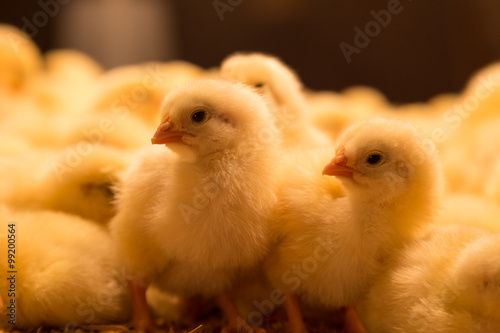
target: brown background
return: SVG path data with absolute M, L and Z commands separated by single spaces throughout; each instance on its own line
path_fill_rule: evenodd
M 235 51 L 259 51 L 277 55 L 294 68 L 308 87 L 321 90 L 339 90 L 357 84 L 369 85 L 379 89 L 395 102 L 423 101 L 439 93 L 460 91 L 471 74 L 481 67 L 500 58 L 500 1 L 496 0 L 412 0 L 400 1 L 401 13 L 392 16 L 391 21 L 359 54 L 354 54 L 350 65 L 346 61 L 339 46 L 342 41 L 353 45 L 356 25 L 363 30 L 366 23 L 375 20 L 369 12 L 386 9 L 390 1 L 312 0 L 219 0 L 227 4 L 233 3 L 232 10 L 224 13 L 224 21 L 220 20 L 211 0 L 71 0 L 64 0 L 65 4 L 59 6 L 59 12 L 33 37 L 43 50 L 64 47 L 78 47 L 100 61 L 105 67 L 150 60 L 184 59 L 205 67 L 217 66 L 224 57 Z M 2 1 L 0 8 L 0 21 L 22 26 L 22 17 L 30 18 L 41 9 L 39 1 Z M 150 6 L 150 11 L 159 14 L 145 20 L 148 11 L 121 9 L 125 6 Z M 132 15 L 120 23 L 115 23 L 122 15 Z M 106 27 L 115 24 L 115 30 Z

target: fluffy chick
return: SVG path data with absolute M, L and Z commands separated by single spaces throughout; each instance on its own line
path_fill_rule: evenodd
M 483 194 L 484 188 L 491 180 L 492 175 L 495 171 L 495 164 L 500 153 L 500 148 L 496 145 L 491 143 L 500 141 L 500 118 L 492 118 L 482 123 L 478 123 L 474 126 L 465 122 L 451 138 L 443 150 L 442 158 L 450 191 L 459 192 L 467 192 L 477 194 Z
M 222 76 L 231 78 L 257 88 L 266 98 L 274 114 L 276 127 L 282 131 L 284 147 L 311 147 L 330 144 L 328 137 L 313 127 L 305 97 L 302 91 L 302 85 L 298 77 L 293 71 L 277 58 L 259 53 L 242 54 L 238 53 L 230 56 L 222 62 L 220 72 Z
M 90 90 L 96 82 L 98 77 L 102 74 L 102 69 L 93 59 L 81 52 L 69 49 L 59 49 L 50 51 L 45 54 L 45 68 L 29 80 L 27 87 L 28 92 L 36 102 L 39 110 L 49 114 L 68 113 L 73 115 L 84 112 L 84 106 Z
M 230 328 L 235 329 L 240 325 L 237 311 L 231 299 L 224 295 L 233 288 L 239 276 L 246 274 L 257 266 L 267 253 L 270 236 L 268 229 L 268 217 L 276 200 L 274 188 L 278 140 L 268 140 L 260 134 L 272 129 L 272 118 L 265 102 L 248 86 L 223 80 L 200 79 L 178 88 L 168 94 L 161 109 L 162 121 L 152 140 L 154 144 L 165 144 L 170 150 L 157 146 L 145 151 L 124 178 L 117 202 L 117 214 L 111 222 L 111 229 L 125 264 L 142 282 L 130 285 L 136 307 L 134 323 L 137 330 L 150 329 L 150 319 L 145 307 L 144 290 L 151 283 L 168 292 L 183 296 L 201 295 L 206 297 L 219 296 L 217 300 L 228 316 Z
M 9 280 L 4 276 L 0 281 L 0 294 L 4 304 L 1 310 L 0 328 L 9 328 L 27 329 L 42 326 L 51 326 L 72 328 L 76 325 L 124 323 L 129 320 L 131 313 L 130 299 L 127 292 L 125 272 L 122 267 L 118 266 L 111 239 L 106 230 L 89 221 L 68 214 L 46 211 L 9 211 L 0 205 L 0 221 L 3 229 L 0 235 L 0 268 L 17 273 L 8 273 L 9 278 L 15 274 L 15 279 Z M 15 327 L 7 321 L 14 318 L 8 316 L 11 312 L 8 307 L 15 299 Z M 15 244 L 15 251 L 7 253 L 8 244 Z M 14 255 L 14 261 L 9 263 L 9 253 Z M 12 281 L 15 285 L 14 294 L 10 291 Z M 15 224 L 15 228 L 10 228 L 10 224 Z
M 343 131 L 352 124 L 371 118 L 378 115 L 379 117 L 388 107 L 387 102 L 382 103 L 382 96 L 377 97 L 375 90 L 370 90 L 365 87 L 353 87 L 342 93 L 336 93 L 328 91 L 312 92 L 308 92 L 306 95 L 307 102 L 311 112 L 314 125 L 335 141 Z
M 6 135 L 16 138 L 20 138 L 26 141 L 34 147 L 45 149 L 64 149 L 69 145 L 76 145 L 82 141 L 111 146 L 123 149 L 134 149 L 141 148 L 148 144 L 151 130 L 154 128 L 145 124 L 137 117 L 132 114 L 108 112 L 82 114 L 78 116 L 67 114 L 50 115 L 28 111 L 10 117 L 0 125 L 0 130 Z M 45 126 L 40 126 L 41 122 Z
M 62 142 L 66 143 L 63 148 L 68 145 L 75 145 L 83 141 L 95 144 L 100 144 L 114 147 L 126 150 L 132 150 L 142 148 L 150 143 L 151 130 L 154 128 L 145 124 L 136 116 L 132 114 L 122 114 L 110 112 L 103 112 L 101 113 L 90 113 L 80 116 L 78 122 L 68 119 L 67 125 L 67 129 Z
M 41 195 L 38 207 L 71 213 L 103 224 L 107 223 L 114 215 L 115 188 L 119 185 L 121 173 L 130 165 L 131 160 L 130 155 L 114 148 L 105 146 L 87 144 L 87 145 L 78 145 L 69 147 L 44 166 L 39 185 Z M 82 150 L 84 146 L 88 150 Z
M 471 226 L 491 232 L 500 232 L 500 206 L 496 203 L 482 196 L 479 196 L 467 194 L 447 194 L 443 201 L 442 208 L 436 220 L 435 225 L 442 226 L 453 225 L 458 224 Z
M 160 120 L 158 111 L 166 93 L 180 85 L 202 76 L 204 72 L 201 68 L 190 63 L 179 61 L 164 63 L 154 62 L 115 68 L 105 73 L 98 81 L 90 93 L 89 102 L 87 107 L 90 112 L 112 112 L 121 115 L 131 114 L 142 120 L 147 124 L 153 126 Z
M 285 302 L 293 332 L 304 332 L 306 328 L 301 321 L 296 295 L 311 304 L 334 308 L 342 307 L 357 301 L 362 297 L 377 274 L 382 271 L 384 260 L 406 241 L 414 237 L 436 211 L 437 201 L 441 191 L 441 173 L 439 160 L 434 145 L 409 124 L 393 120 L 373 119 L 349 127 L 339 138 L 335 157 L 324 169 L 323 174 L 333 175 L 342 181 L 343 196 L 334 185 L 328 184 L 330 190 L 320 187 L 312 187 L 310 182 L 295 182 L 296 164 L 290 164 L 284 172 L 286 184 L 281 186 L 275 228 L 279 241 L 275 249 L 271 251 L 265 266 L 270 282 L 285 293 Z M 311 167 L 310 175 L 321 174 L 321 166 L 317 164 Z
M 128 166 L 130 161 L 128 155 L 118 150 L 104 146 L 86 144 L 67 147 L 63 152 L 34 152 L 30 154 L 18 157 L 0 158 L 0 178 L 2 185 L 2 191 L 0 195 L 0 201 L 14 207 L 26 209 L 48 209 L 66 212 L 102 223 L 106 223 L 114 214 L 114 188 L 119 181 L 120 174 Z
M 500 107 L 500 62 L 495 62 L 481 69 L 471 77 L 465 89 L 462 93 L 460 102 L 461 107 L 454 112 L 450 117 L 454 122 L 457 117 L 468 120 L 464 123 L 464 129 L 470 129 L 478 124 L 486 122 L 493 118 L 498 118 L 498 110 Z
M 0 91 L 5 90 L 9 92 L 13 92 L 23 88 L 28 79 L 40 71 L 42 67 L 42 58 L 40 50 L 32 40 L 21 30 L 13 26 L 0 24 Z
M 500 234 L 492 234 L 465 225 L 453 225 L 433 229 L 425 238 L 415 241 L 403 250 L 396 258 L 391 269 L 381 275 L 362 304 L 362 319 L 370 332 L 397 333 L 429 332 L 444 333 L 495 333 L 500 331 L 500 245 Z

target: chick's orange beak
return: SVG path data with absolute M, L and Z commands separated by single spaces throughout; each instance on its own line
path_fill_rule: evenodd
M 182 136 L 187 133 L 180 131 L 173 131 L 173 124 L 169 121 L 170 117 L 168 115 L 161 123 L 157 129 L 151 140 L 152 144 L 164 144 L 176 142 L 182 142 Z
M 335 155 L 331 162 L 326 165 L 323 170 L 322 174 L 325 175 L 352 178 L 355 170 L 353 168 L 346 166 L 347 162 L 347 158 L 344 153 L 344 150 L 342 149 Z

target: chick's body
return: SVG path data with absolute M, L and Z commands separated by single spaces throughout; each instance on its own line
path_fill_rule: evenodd
M 163 289 L 184 296 L 200 295 L 215 296 L 231 289 L 238 277 L 255 267 L 263 258 L 267 251 L 269 242 L 268 219 L 276 200 L 273 187 L 277 141 L 264 142 L 258 138 L 259 131 L 271 126 L 270 115 L 264 101 L 248 87 L 222 80 L 199 80 L 178 89 L 168 95 L 163 106 L 163 121 L 153 139 L 158 143 L 166 143 L 176 154 L 164 148 L 153 147 L 140 157 L 137 165 L 126 175 L 119 195 L 117 216 L 110 223 L 119 251 L 128 267 L 144 281 L 151 282 Z
M 118 215 L 115 219 L 113 228 L 119 242 L 128 241 L 124 249 L 132 269 L 143 274 L 145 278 L 151 278 L 154 283 L 174 293 L 189 296 L 197 295 L 212 296 L 230 288 L 237 273 L 244 268 L 250 268 L 259 262 L 267 250 L 268 236 L 265 220 L 275 195 L 266 187 L 271 182 L 262 182 L 262 178 L 244 179 L 249 175 L 234 165 L 242 162 L 238 156 L 220 156 L 220 160 L 211 162 L 220 165 L 200 166 L 180 161 L 177 156 L 162 148 L 149 151 L 139 166 L 130 172 L 124 182 L 120 200 Z M 125 218 L 131 222 L 121 225 L 115 223 Z M 144 260 L 152 260 L 151 265 L 144 265 Z M 256 191 L 260 193 L 260 198 L 255 195 Z

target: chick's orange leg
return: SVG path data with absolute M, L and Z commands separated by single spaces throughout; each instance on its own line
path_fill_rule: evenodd
M 216 297 L 216 301 L 219 306 L 223 311 L 228 320 L 228 326 L 222 329 L 222 333 L 265 333 L 265 330 L 261 328 L 251 326 L 244 320 L 236 306 L 235 302 L 231 296 L 227 294 L 223 294 Z
M 133 321 L 134 331 L 141 332 L 145 332 L 150 333 L 155 332 L 154 326 L 153 326 L 146 299 L 146 291 L 147 287 L 140 283 L 132 280 L 133 281 L 128 281 L 128 285 L 130 292 L 132 301 L 133 311 Z
M 299 298 L 295 295 L 290 293 L 286 293 L 284 298 L 285 302 L 285 307 L 288 317 L 290 328 L 291 333 L 306 333 L 308 332 L 305 326 L 302 315 L 300 307 Z
M 347 306 L 344 310 L 344 325 L 341 332 L 344 333 L 368 333 L 358 316 L 353 306 Z

